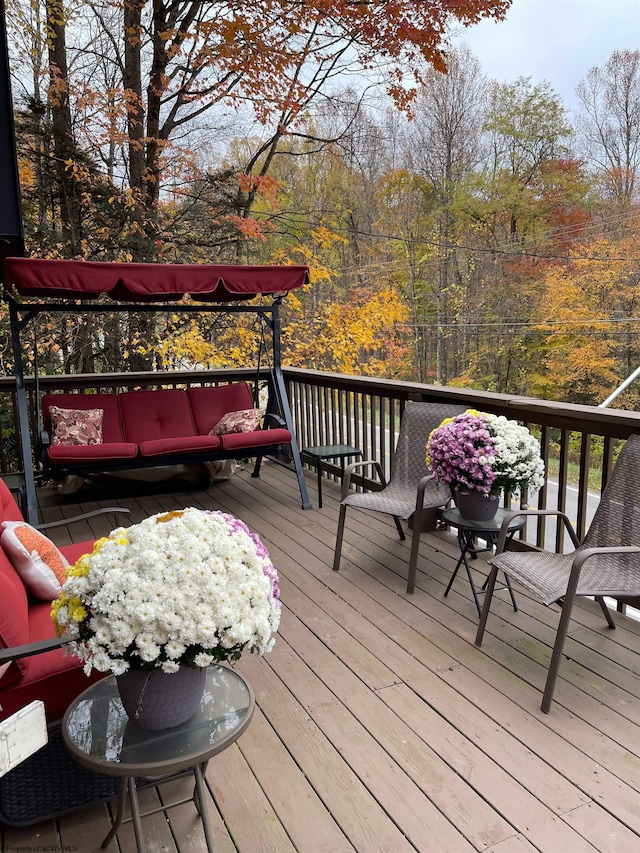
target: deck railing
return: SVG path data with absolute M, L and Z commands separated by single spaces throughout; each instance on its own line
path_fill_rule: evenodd
M 608 479 L 620 441 L 640 431 L 640 413 L 578 405 L 464 389 L 286 368 L 284 372 L 294 426 L 299 446 L 344 443 L 359 446 L 366 458 L 379 459 L 388 475 L 402 411 L 409 400 L 450 402 L 504 415 L 528 425 L 540 439 L 547 470 L 547 482 L 534 501 L 536 506 L 568 511 L 575 522 L 579 537 L 583 536 L 599 493 Z M 258 378 L 255 370 L 208 370 L 200 371 L 76 375 L 42 377 L 39 381 L 39 393 L 74 390 L 92 392 L 214 384 L 245 379 L 251 382 Z M 3 474 L 15 469 L 19 456 L 16 452 L 17 420 L 13 379 L 0 377 L 0 464 Z M 26 382 L 33 435 L 32 446 L 36 447 L 38 412 L 34 379 L 27 378 Z M 536 532 L 536 545 L 549 544 L 542 524 Z M 338 468 L 327 465 L 328 476 L 338 475 Z

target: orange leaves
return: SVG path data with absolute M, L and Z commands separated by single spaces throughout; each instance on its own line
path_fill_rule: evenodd
M 546 344 L 553 358 L 555 385 L 551 395 L 595 404 L 601 402 L 628 372 L 629 366 L 640 362 L 640 348 L 637 344 L 638 321 L 634 319 L 640 315 L 640 298 L 637 292 L 637 284 L 640 279 L 640 240 L 635 233 L 614 241 L 604 236 L 580 247 L 580 256 L 564 266 L 550 269 L 544 278 L 545 290 L 543 300 L 545 322 L 539 326 L 547 335 Z
M 277 195 L 280 183 L 276 178 L 269 175 L 254 175 L 239 173 L 236 176 L 240 190 L 247 194 L 255 192 L 257 195 L 261 196 L 273 204 L 277 206 Z
M 263 225 L 255 219 L 249 217 L 245 218 L 240 216 L 230 214 L 223 218 L 226 221 L 234 225 L 242 236 L 246 238 L 258 239 L 265 243 L 266 238 L 263 232 Z

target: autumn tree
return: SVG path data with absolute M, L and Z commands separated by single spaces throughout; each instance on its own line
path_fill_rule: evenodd
M 367 4 L 323 0 L 317 3 L 228 3 L 195 1 L 180 4 L 167 0 L 127 0 L 120 5 L 121 17 L 118 28 L 113 23 L 114 4 L 100 0 L 78 10 L 69 8 L 63 0 L 47 0 L 49 49 L 52 79 L 50 108 L 57 128 L 55 136 L 69 170 L 69 129 L 82 113 L 83 125 L 76 125 L 79 133 L 91 136 L 93 159 L 108 162 L 115 179 L 120 170 L 129 199 L 132 253 L 136 258 L 155 257 L 158 237 L 158 207 L 162 196 L 167 162 L 180 136 L 180 146 L 213 108 L 228 110 L 247 104 L 266 131 L 262 143 L 243 164 L 247 179 L 239 183 L 230 213 L 241 219 L 248 218 L 261 184 L 283 139 L 314 100 L 326 94 L 336 78 L 354 72 L 366 73 L 387 90 L 401 107 L 407 105 L 415 90 L 406 84 L 407 70 L 418 83 L 424 63 L 445 68 L 444 40 L 448 24 L 454 20 L 469 25 L 485 17 L 503 18 L 511 0 L 467 0 L 452 7 L 449 3 L 416 4 L 407 0 L 373 9 Z M 92 77 L 78 80 L 66 54 L 71 50 L 97 56 L 97 66 L 108 66 L 97 89 Z M 101 140 L 95 130 L 105 118 L 109 133 Z M 80 38 L 86 31 L 91 41 L 83 46 Z M 88 102 L 94 106 L 89 115 L 83 109 Z M 73 48 L 68 47 L 69 33 L 73 31 Z
M 434 318 L 436 342 L 436 378 L 445 384 L 460 368 L 453 363 L 456 354 L 464 355 L 464 340 L 453 334 L 453 325 L 457 318 L 454 306 L 464 299 L 465 281 L 459 265 L 455 247 L 461 218 L 455 209 L 465 178 L 479 165 L 487 83 L 477 59 L 467 47 L 450 53 L 446 75 L 434 69 L 427 74 L 416 100 L 415 116 L 409 127 L 410 160 L 415 171 L 427 180 L 433 191 L 435 224 L 433 261 L 431 265 L 431 288 L 436 307 Z
M 576 259 L 550 269 L 544 279 L 545 290 L 538 315 L 547 321 L 539 325 L 545 336 L 546 370 L 538 378 L 536 391 L 549 399 L 562 399 L 593 405 L 602 402 L 615 387 L 640 365 L 640 347 L 638 343 L 638 322 L 640 270 L 640 242 L 635 234 L 616 240 L 603 236 L 583 244 Z M 625 398 L 631 408 L 637 408 L 640 398 L 637 389 L 631 388 Z M 623 405 L 622 399 L 615 405 Z
M 578 127 L 583 152 L 602 178 L 607 194 L 626 208 L 637 198 L 638 186 L 638 170 L 640 166 L 640 50 L 614 51 L 604 67 L 592 67 L 584 80 L 580 82 L 576 90 L 580 104 Z
M 493 83 L 490 90 L 484 127 L 486 150 L 481 189 L 488 202 L 479 211 L 484 223 L 492 230 L 496 244 L 516 243 L 525 236 L 530 236 L 538 218 L 537 192 L 541 171 L 552 161 L 568 157 L 570 153 L 568 142 L 572 132 L 560 99 L 547 82 L 533 86 L 529 78 L 520 78 L 514 83 Z

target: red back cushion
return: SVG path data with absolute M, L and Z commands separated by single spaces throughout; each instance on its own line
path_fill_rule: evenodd
M 124 440 L 117 400 L 117 396 L 113 394 L 45 394 L 42 399 L 43 427 L 52 436 L 52 427 L 49 409 L 51 405 L 66 409 L 80 409 L 85 410 L 102 409 L 104 413 L 102 421 L 102 443 L 110 443 L 123 442 Z
M 208 434 L 224 415 L 231 412 L 253 408 L 253 398 L 247 382 L 240 382 L 214 387 L 199 387 L 189 388 L 187 392 L 190 400 L 197 431 L 199 435 Z
M 30 642 L 28 622 L 28 601 L 25 587 L 10 561 L 0 548 L 0 588 L 2 592 L 0 600 L 0 647 L 6 648 Z M 25 670 L 26 665 L 17 661 L 12 661 L 4 672 L 4 664 L 0 668 L 0 686 L 4 687 L 18 679 Z
M 23 516 L 10 490 L 3 480 L 0 478 L 0 522 L 5 521 L 24 521 Z
M 8 557 L 0 548 L 0 647 L 5 648 L 29 642 L 28 616 L 28 605 L 26 589 Z M 0 478 L 0 521 L 23 521 L 23 516 L 11 492 L 5 483 Z M 4 687 L 20 678 L 24 668 L 18 662 L 12 662 L 7 666 L 0 667 L 0 686 Z
M 138 444 L 157 439 L 190 436 L 196 435 L 187 393 L 181 389 L 164 389 L 121 393 L 118 398 L 126 437 L 128 441 Z

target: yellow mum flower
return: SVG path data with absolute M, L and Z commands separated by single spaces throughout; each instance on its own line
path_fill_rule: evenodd
M 77 562 L 66 570 L 66 577 L 82 577 L 88 575 L 89 571 L 89 561 L 85 558 L 80 558 Z
M 88 615 L 86 608 L 82 603 L 79 597 L 74 597 L 69 601 L 68 606 L 69 615 L 71 619 L 79 623 L 83 621 Z
M 94 542 L 93 552 L 91 553 L 95 554 L 99 553 L 103 546 L 108 540 L 108 537 L 102 537 Z

